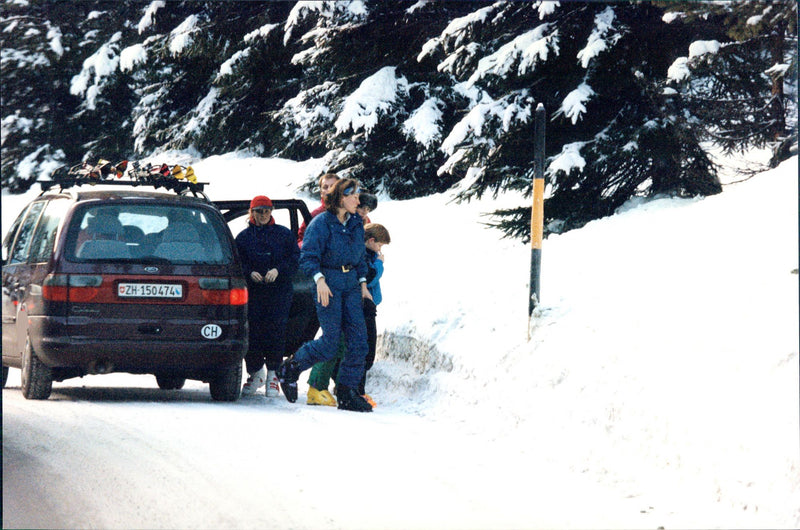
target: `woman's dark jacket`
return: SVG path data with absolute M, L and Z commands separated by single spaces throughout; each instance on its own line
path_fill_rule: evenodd
M 268 225 L 259 226 L 249 223 L 246 229 L 239 233 L 236 238 L 236 242 L 249 288 L 254 286 L 260 287 L 266 284 L 253 284 L 250 278 L 250 272 L 257 271 L 263 276 L 274 267 L 279 273 L 274 285 L 291 284 L 293 275 L 297 271 L 300 252 L 294 237 L 289 229 L 275 223 L 273 218 Z

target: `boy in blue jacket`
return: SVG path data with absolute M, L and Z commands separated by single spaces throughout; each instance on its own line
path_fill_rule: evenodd
M 368 348 L 368 353 L 366 358 L 365 371 L 359 386 L 359 393 L 374 407 L 374 401 L 366 394 L 365 389 L 366 372 L 373 366 L 376 351 L 377 329 L 376 323 L 377 307 L 382 301 L 380 282 L 384 269 L 384 256 L 381 251 L 383 246 L 390 243 L 391 239 L 388 231 L 383 225 L 376 223 L 370 223 L 364 226 L 365 231 L 366 259 L 368 267 L 367 280 L 367 287 L 372 296 L 372 300 L 364 299 L 363 303 L 365 320 L 367 328 Z

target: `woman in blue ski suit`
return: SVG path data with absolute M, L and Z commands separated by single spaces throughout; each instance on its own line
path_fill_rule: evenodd
M 284 395 L 291 403 L 297 400 L 297 380 L 302 372 L 319 362 L 332 359 L 337 353 L 340 337 L 344 334 L 347 352 L 340 365 L 337 384 L 338 409 L 368 412 L 373 409 L 358 393 L 358 386 L 363 374 L 368 347 L 362 303 L 363 298 L 372 299 L 366 285 L 367 265 L 365 260 L 364 229 L 361 217 L 356 214 L 360 190 L 358 182 L 351 179 L 343 179 L 338 181 L 326 197 L 326 211 L 315 217 L 306 230 L 300 258 L 300 269 L 315 280 L 317 287 L 317 313 L 322 333 L 320 338 L 305 344 L 281 365 L 278 375 Z
M 252 394 L 261 386 L 267 385 L 266 396 L 278 395 L 278 382 L 275 373 L 282 362 L 285 349 L 287 324 L 293 297 L 292 277 L 298 269 L 299 253 L 295 238 L 289 229 L 277 224 L 272 216 L 272 202 L 267 196 L 257 196 L 251 202 L 248 226 L 236 236 L 236 242 L 247 281 L 248 291 L 249 348 L 245 358 L 246 370 L 250 376 L 243 389 L 244 394 Z M 263 369 L 266 362 L 267 374 Z

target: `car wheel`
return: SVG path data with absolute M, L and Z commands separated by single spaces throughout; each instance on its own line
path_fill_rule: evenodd
M 2 370 L 2 388 L 5 388 L 8 377 L 9 369 L 9 367 L 3 365 Z
M 22 393 L 26 399 L 44 400 L 48 399 L 51 393 L 52 389 L 53 378 L 51 369 L 41 362 L 36 355 L 31 343 L 29 336 L 22 354 L 21 385 Z
M 156 380 L 159 388 L 165 390 L 177 390 L 182 389 L 187 379 L 175 376 L 170 376 L 156 375 Z
M 242 361 L 235 364 L 219 370 L 216 374 L 214 374 L 209 382 L 210 393 L 213 400 L 218 401 L 234 401 L 238 400 L 241 391 L 242 371 Z

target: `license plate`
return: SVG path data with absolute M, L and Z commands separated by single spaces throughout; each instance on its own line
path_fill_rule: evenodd
M 156 298 L 179 299 L 183 297 L 182 284 L 166 284 L 144 283 L 120 283 L 118 286 L 118 296 L 121 298 Z

